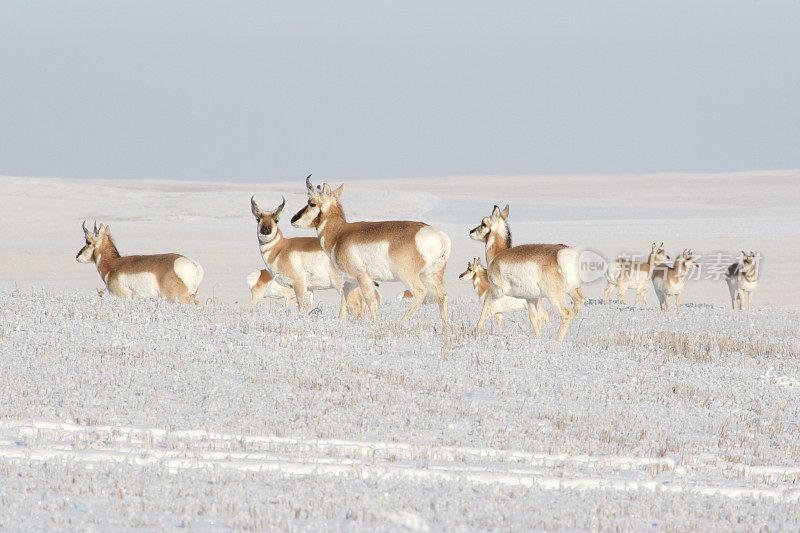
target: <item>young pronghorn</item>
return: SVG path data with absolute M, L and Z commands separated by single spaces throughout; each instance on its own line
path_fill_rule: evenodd
M 309 203 L 292 218 L 292 225 L 304 228 L 316 228 L 322 246 L 348 283 L 358 282 L 373 320 L 377 320 L 377 311 L 373 288 L 373 281 L 401 281 L 414 293 L 414 299 L 401 320 L 406 320 L 415 314 L 429 290 L 437 297 L 442 323 L 446 325 L 448 301 L 443 281 L 443 276 L 450 250 L 450 238 L 445 234 L 424 223 L 407 221 L 361 222 L 348 223 L 339 200 L 344 186 L 332 191 L 327 183 L 315 189 L 312 185 L 309 176 L 306 180 Z M 339 316 L 344 316 L 344 298 Z
M 562 319 L 556 340 L 563 340 L 570 322 L 581 308 L 585 300 L 580 288 L 580 250 L 561 244 L 531 244 L 512 247 L 510 230 L 507 221 L 509 206 L 501 210 L 495 205 L 491 215 L 483 219 L 480 225 L 470 231 L 470 237 L 485 243 L 488 266 L 488 277 L 492 290 L 484 304 L 476 330 L 480 332 L 491 311 L 491 303 L 507 295 L 526 300 L 530 320 L 536 336 L 540 338 L 542 317 L 538 312 L 538 300 L 544 296 L 554 305 Z M 566 299 L 567 293 L 573 298 L 573 308 L 569 308 Z
M 631 288 L 636 291 L 634 306 L 638 301 L 640 297 L 646 307 L 646 287 L 652 281 L 654 270 L 666 268 L 664 264 L 669 258 L 663 248 L 663 241 L 660 246 L 652 243 L 651 252 L 647 262 L 638 262 L 621 258 L 609 263 L 606 271 L 607 285 L 605 289 L 605 303 L 610 304 L 609 295 L 612 289 L 616 284 L 618 297 L 623 305 L 627 305 L 624 298 L 626 291 Z
M 251 291 L 251 300 L 248 306 L 252 307 L 265 295 L 272 298 L 284 298 L 286 307 L 290 306 L 295 298 L 294 290 L 279 284 L 266 269 L 249 273 L 246 279 Z M 313 293 L 309 293 L 307 300 L 309 306 L 313 306 Z
M 181 255 L 172 253 L 166 254 L 121 256 L 112 240 L 110 227 L 102 225 L 98 228 L 96 223 L 93 232 L 87 229 L 84 222 L 82 226 L 86 243 L 76 256 L 77 261 L 83 263 L 94 262 L 109 292 L 120 298 L 155 298 L 162 296 L 171 301 L 200 304 L 196 298 L 197 291 L 205 273 L 199 263 Z
M 319 239 L 310 237 L 284 238 L 278 224 L 281 213 L 285 206 L 285 200 L 273 211 L 262 211 L 252 197 L 251 202 L 251 210 L 257 222 L 257 234 L 262 257 L 270 274 L 277 283 L 293 289 L 297 302 L 298 309 L 303 310 L 305 292 L 333 288 L 340 292 L 342 283 L 341 276 L 337 273 L 328 257 L 321 247 Z
M 481 303 L 485 303 L 490 294 L 491 288 L 488 278 L 487 270 L 482 266 L 480 258 L 475 258 L 473 262 L 468 262 L 467 269 L 463 273 L 459 275 L 459 279 L 466 280 L 471 280 Z M 526 300 L 509 296 L 505 296 L 490 303 L 490 307 L 489 314 L 495 316 L 499 329 L 502 330 L 502 313 L 514 310 L 527 308 L 527 302 Z M 545 322 L 549 322 L 549 314 L 541 307 L 541 299 L 537 304 L 537 313 L 544 318 Z
M 680 302 L 681 293 L 685 284 L 685 280 L 689 267 L 697 267 L 698 265 L 694 259 L 691 250 L 684 250 L 675 260 L 674 266 L 670 267 L 666 266 L 654 269 L 652 282 L 653 286 L 662 310 L 668 311 L 669 305 L 669 297 L 674 295 L 676 312 L 678 311 Z
M 757 254 L 751 251 L 749 254 L 742 250 L 740 260 L 730 265 L 727 270 L 726 279 L 729 289 L 733 309 L 736 309 L 737 302 L 740 310 L 743 310 L 744 300 L 744 294 L 747 293 L 747 310 L 751 309 L 752 296 L 757 286 L 758 280 L 758 267 Z

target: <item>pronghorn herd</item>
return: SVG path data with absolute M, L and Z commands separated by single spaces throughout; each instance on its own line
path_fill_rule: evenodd
M 401 321 L 411 318 L 428 297 L 438 302 L 442 326 L 447 324 L 448 296 L 444 286 L 444 274 L 451 248 L 449 235 L 420 221 L 349 222 L 340 201 L 344 185 L 332 190 L 328 184 L 313 186 L 309 176 L 306 180 L 308 202 L 291 219 L 292 226 L 316 230 L 317 237 L 285 238 L 279 226 L 286 199 L 273 210 L 262 210 L 251 196 L 251 211 L 256 220 L 259 249 L 266 268 L 247 275 L 252 307 L 264 296 L 284 299 L 286 306 L 296 305 L 299 310 L 311 309 L 315 290 L 334 289 L 341 294 L 339 317 L 368 313 L 376 321 L 381 299 L 377 281 L 401 281 L 408 289 L 397 297 L 412 300 Z M 475 329 L 480 332 L 486 319 L 493 315 L 500 327 L 503 313 L 526 308 L 535 336 L 540 337 L 542 321 L 549 322 L 549 315 L 541 306 L 541 299 L 550 300 L 561 320 L 556 339 L 563 340 L 569 325 L 586 301 L 581 290 L 581 249 L 561 244 L 534 244 L 512 245 L 508 206 L 501 210 L 496 206 L 468 236 L 485 244 L 486 266 L 476 257 L 458 278 L 471 281 L 483 307 Z M 153 298 L 162 296 L 172 301 L 199 304 L 195 296 L 205 273 L 198 262 L 177 254 L 120 256 L 111 236 L 110 227 L 102 225 L 89 232 L 84 223 L 85 245 L 75 257 L 80 263 L 94 262 L 109 292 L 121 298 Z M 608 264 L 606 271 L 605 303 L 615 286 L 619 300 L 624 304 L 626 290 L 635 290 L 634 305 L 641 299 L 646 306 L 646 288 L 651 282 L 662 309 L 669 310 L 669 297 L 674 297 L 677 311 L 689 268 L 698 266 L 690 249 L 681 253 L 670 267 L 664 246 L 653 243 L 647 262 L 618 259 Z M 756 254 L 743 252 L 740 260 L 730 265 L 725 274 L 733 308 L 743 309 L 746 294 L 748 310 L 758 281 Z

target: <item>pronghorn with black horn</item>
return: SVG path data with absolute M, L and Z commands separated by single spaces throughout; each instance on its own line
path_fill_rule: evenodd
M 85 244 L 76 256 L 77 261 L 83 263 L 94 262 L 109 292 L 121 298 L 155 298 L 162 296 L 171 301 L 200 304 L 196 298 L 196 293 L 205 273 L 199 263 L 182 255 L 171 253 L 166 254 L 121 256 L 112 239 L 110 227 L 102 225 L 98 228 L 96 223 L 92 232 L 87 229 L 84 222 L 82 226 L 85 236 Z
M 581 308 L 585 300 L 581 291 L 580 262 L 580 250 L 561 244 L 531 244 L 512 247 L 510 230 L 507 221 L 509 206 L 501 210 L 495 205 L 491 215 L 483 219 L 480 225 L 470 231 L 470 237 L 485 243 L 488 279 L 492 289 L 484 304 L 476 330 L 482 330 L 484 321 L 490 316 L 492 302 L 506 296 L 525 299 L 529 316 L 535 335 L 540 338 L 542 317 L 538 312 L 539 298 L 547 298 L 554 305 L 562 320 L 557 335 L 557 340 L 563 340 L 570 322 Z M 569 307 L 566 300 L 567 293 L 573 299 L 573 308 Z
M 731 298 L 732 308 L 736 310 L 737 302 L 740 310 L 742 310 L 744 305 L 744 295 L 747 294 L 747 310 L 751 309 L 752 296 L 757 286 L 758 280 L 758 258 L 756 253 L 751 251 L 750 254 L 742 250 L 740 260 L 730 265 L 727 270 L 725 277 L 728 285 Z
M 322 249 L 318 238 L 308 237 L 284 238 L 278 224 L 281 213 L 285 206 L 285 200 L 273 211 L 261 210 L 252 196 L 251 201 L 251 211 L 257 222 L 257 234 L 262 257 L 270 274 L 277 283 L 293 289 L 299 311 L 303 308 L 306 291 L 329 289 L 341 290 L 342 280 L 326 254 Z
M 448 298 L 444 287 L 443 276 L 450 250 L 450 239 L 446 234 L 422 222 L 402 221 L 362 222 L 348 222 L 339 200 L 344 186 L 332 191 L 328 183 L 315 189 L 308 176 L 306 180 L 308 203 L 292 219 L 292 225 L 303 228 L 316 228 L 321 245 L 349 286 L 357 283 L 360 287 L 373 320 L 377 320 L 377 310 L 373 287 L 373 281 L 402 281 L 411 291 L 415 298 L 400 321 L 413 317 L 430 289 L 438 301 L 443 326 L 447 321 Z M 344 299 L 339 316 L 344 316 Z
M 698 267 L 691 250 L 684 250 L 676 259 L 672 267 L 666 266 L 654 269 L 652 282 L 656 294 L 660 304 L 661 309 L 667 311 L 669 308 L 669 297 L 674 295 L 676 311 L 679 310 L 680 298 L 686 279 L 689 267 Z
M 487 270 L 482 266 L 480 258 L 475 258 L 473 262 L 468 262 L 467 269 L 463 273 L 459 275 L 459 279 L 466 280 L 471 280 L 481 303 L 485 303 L 491 291 L 491 286 L 489 282 Z M 527 302 L 526 300 L 509 296 L 505 296 L 490 303 L 489 315 L 494 315 L 498 324 L 498 328 L 502 330 L 502 317 L 503 313 L 514 310 L 527 308 Z M 549 314 L 541 307 L 541 300 L 539 300 L 537 307 L 537 311 L 542 318 L 549 323 Z
M 627 305 L 624 298 L 627 289 L 634 289 L 636 293 L 634 304 L 641 298 L 645 306 L 647 305 L 646 296 L 646 288 L 653 278 L 653 274 L 656 269 L 666 269 L 665 262 L 669 260 L 669 256 L 665 253 L 662 241 L 661 245 L 652 244 L 651 251 L 647 262 L 639 262 L 624 258 L 619 258 L 609 263 L 606 272 L 607 284 L 604 295 L 606 304 L 610 303 L 609 296 L 613 286 L 617 286 L 617 295 L 623 305 Z

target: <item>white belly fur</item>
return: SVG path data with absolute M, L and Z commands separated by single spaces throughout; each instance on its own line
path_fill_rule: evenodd
M 128 274 L 120 273 L 117 277 L 117 282 L 121 286 L 126 288 L 132 292 L 131 298 L 156 298 L 160 296 L 160 291 L 158 281 L 155 275 L 149 272 L 144 272 L 140 273 L 132 273 Z
M 539 283 L 541 276 L 541 270 L 538 264 L 529 261 L 525 262 L 515 263 L 501 266 L 500 271 L 501 276 L 508 282 L 509 288 L 505 295 L 517 298 L 540 298 L 542 294 Z
M 381 241 L 372 243 L 360 243 L 356 246 L 352 246 L 349 251 L 349 259 L 351 263 L 357 271 L 363 271 L 367 273 L 371 279 L 381 281 L 393 281 L 399 279 L 390 260 L 388 251 L 390 243 Z M 349 281 L 355 279 L 348 276 Z

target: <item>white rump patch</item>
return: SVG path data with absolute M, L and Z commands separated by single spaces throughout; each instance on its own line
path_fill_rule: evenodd
M 173 268 L 176 274 L 188 288 L 188 294 L 192 295 L 196 293 L 204 275 L 203 269 L 199 263 L 191 259 L 181 256 L 176 259 L 174 263 Z
M 557 260 L 559 267 L 559 271 L 565 280 L 566 292 L 570 292 L 577 288 L 582 287 L 580 259 L 582 251 L 578 248 L 568 247 L 560 250 L 557 254 Z
M 415 236 L 415 244 L 420 254 L 425 262 L 425 266 L 422 272 L 431 271 L 436 271 L 442 268 L 449 257 L 450 253 L 451 244 L 449 236 L 441 231 L 429 226 L 423 226 Z

